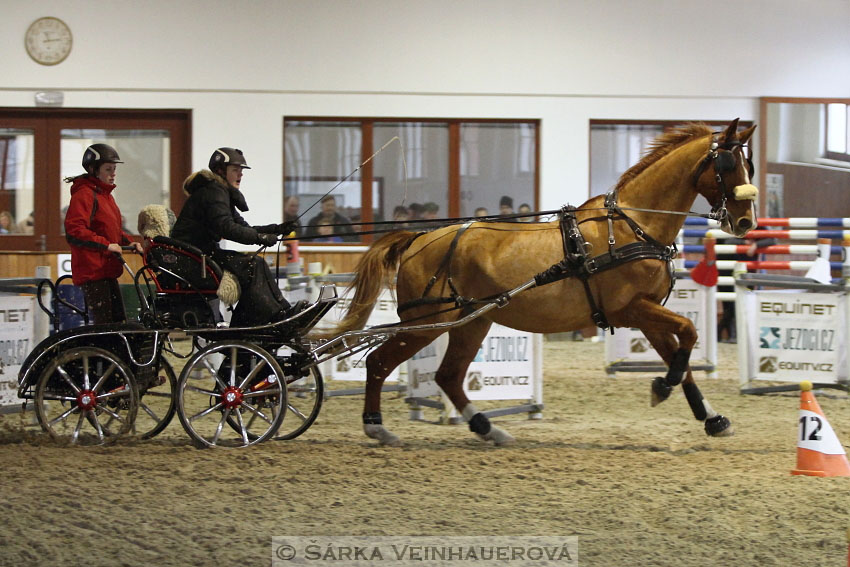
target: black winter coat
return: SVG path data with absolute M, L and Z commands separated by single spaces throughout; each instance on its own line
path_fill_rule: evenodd
M 259 244 L 258 234 L 263 233 L 275 234 L 278 227 L 276 224 L 256 226 L 249 225 L 238 211 L 249 211 L 244 195 L 237 189 L 230 186 L 224 178 L 208 170 L 201 170 L 189 176 L 184 183 L 184 190 L 189 196 L 180 213 L 171 233 L 171 237 L 193 245 L 207 254 L 212 254 L 219 249 L 218 243 L 222 238 L 243 244 Z

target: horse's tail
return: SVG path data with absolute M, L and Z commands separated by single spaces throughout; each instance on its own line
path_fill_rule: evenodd
M 355 293 L 348 311 L 344 317 L 332 331 L 334 336 L 347 331 L 364 328 L 371 312 L 383 287 L 387 286 L 390 282 L 390 276 L 395 273 L 402 254 L 421 233 L 405 231 L 390 232 L 378 240 L 373 244 L 360 260 L 355 270 L 355 279 L 351 285 L 355 288 Z

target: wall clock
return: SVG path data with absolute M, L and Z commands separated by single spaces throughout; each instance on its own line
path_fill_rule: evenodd
M 65 60 L 71 51 L 73 40 L 71 31 L 67 24 L 60 19 L 52 17 L 43 17 L 36 20 L 30 25 L 25 34 L 25 44 L 27 52 L 32 59 L 41 65 L 55 65 Z

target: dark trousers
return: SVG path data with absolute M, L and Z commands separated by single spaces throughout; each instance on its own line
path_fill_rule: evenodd
M 83 283 L 81 287 L 85 297 L 88 311 L 90 316 L 90 324 L 100 324 L 126 321 L 126 314 L 119 284 L 117 279 L 105 279 Z
M 213 258 L 223 268 L 233 273 L 239 281 L 241 291 L 239 301 L 231 319 L 231 326 L 251 326 L 260 325 L 282 319 L 285 312 L 290 306 L 279 290 L 276 280 L 272 276 L 268 264 L 258 256 L 246 254 L 234 251 L 219 250 L 214 253 Z

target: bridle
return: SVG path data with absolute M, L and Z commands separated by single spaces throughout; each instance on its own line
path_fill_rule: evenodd
M 740 147 L 742 157 L 744 148 L 747 148 L 746 160 L 750 179 L 754 176 L 754 167 L 752 159 L 752 147 L 739 141 L 731 141 L 721 144 L 713 140 L 707 154 L 698 167 L 694 176 L 694 186 L 698 183 L 699 178 L 711 163 L 714 168 L 715 180 L 720 190 L 720 200 L 711 206 L 710 217 L 720 222 L 724 221 L 728 215 L 726 204 L 728 199 L 735 199 L 734 191 L 728 188 L 723 177 L 723 174 L 734 170 L 738 164 L 734 151 Z

